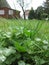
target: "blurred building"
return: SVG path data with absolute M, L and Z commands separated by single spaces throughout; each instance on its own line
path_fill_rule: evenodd
M 0 17 L 9 18 L 20 18 L 20 11 L 12 9 L 9 4 L 8 4 L 6 0 L 0 0 Z
M 27 20 L 29 15 L 30 10 L 25 10 L 25 15 Z
M 25 10 L 25 16 L 27 20 L 29 15 L 30 10 Z M 21 19 L 22 17 L 24 20 L 24 15 L 22 11 L 21 15 Z

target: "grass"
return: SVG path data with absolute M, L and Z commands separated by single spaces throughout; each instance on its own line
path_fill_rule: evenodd
M 49 21 L 41 20 L 23 20 L 19 19 L 21 20 L 11 19 L 6 19 L 0 18 L 0 30 L 6 31 L 10 31 L 10 27 L 14 27 L 13 28 L 17 26 L 23 26 L 27 28 L 28 29 L 35 29 L 39 21 L 40 24 L 39 25 L 40 31 L 39 29 L 40 34 L 39 35 L 43 34 L 42 35 L 44 34 L 47 38 L 48 37 L 49 40 Z M 42 24 L 42 25 L 41 26 L 41 24 Z
M 20 20 L 12 19 L 6 19 L 0 18 L 0 30 L 3 30 L 1 31 L 0 32 L 0 48 L 1 50 L 0 51 L 2 51 L 2 53 L 0 53 L 0 56 L 1 60 L 0 61 L 1 61 L 3 62 L 1 62 L 0 63 L 0 65 L 19 65 L 20 63 L 24 65 L 28 65 L 26 64 L 33 65 L 49 65 L 49 58 L 48 60 L 49 56 L 49 43 L 48 45 L 49 41 L 49 21 L 39 20 L 26 20 L 18 19 Z M 5 60 L 3 61 L 2 60 L 2 59 Z M 3 58 L 1 57 L 5 57 Z M 10 31 L 12 32 L 9 32 Z

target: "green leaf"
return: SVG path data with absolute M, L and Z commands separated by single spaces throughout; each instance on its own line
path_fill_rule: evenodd
M 14 45 L 17 51 L 18 50 L 20 52 L 26 52 L 25 47 L 20 45 L 20 43 L 16 42 L 15 41 Z
M 26 65 L 24 61 L 20 61 L 19 60 L 18 65 Z
M 24 30 L 24 34 L 28 37 L 30 37 L 30 32 L 32 31 L 25 29 Z
M 37 56 L 34 57 L 36 64 L 37 65 L 41 65 L 45 63 L 45 60 Z

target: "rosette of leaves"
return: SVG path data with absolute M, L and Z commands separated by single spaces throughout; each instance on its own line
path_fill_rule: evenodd
M 2 65 L 6 65 L 7 63 L 7 65 L 11 64 L 14 60 L 15 56 L 14 58 L 15 55 L 13 55 L 17 52 L 16 51 L 13 47 L 5 48 L 1 47 L 0 50 L 0 64 Z M 10 56 L 11 56 L 11 57 L 10 58 Z

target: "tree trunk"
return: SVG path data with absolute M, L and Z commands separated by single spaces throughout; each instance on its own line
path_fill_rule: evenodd
M 26 19 L 25 12 L 22 6 L 23 15 L 24 17 L 24 21 Z
M 24 21 L 26 19 L 25 14 L 25 12 L 23 12 L 24 17 Z

